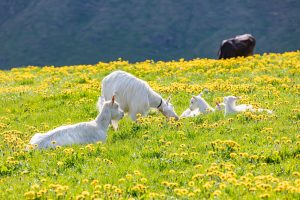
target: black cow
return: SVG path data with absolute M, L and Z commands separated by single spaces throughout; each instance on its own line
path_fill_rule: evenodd
M 250 34 L 246 34 L 242 35 L 239 35 L 233 38 L 228 39 L 224 40 L 223 41 L 218 53 L 219 59 L 223 59 L 236 57 L 241 56 L 247 57 L 248 56 L 253 55 L 253 53 L 256 42 L 255 38 Z

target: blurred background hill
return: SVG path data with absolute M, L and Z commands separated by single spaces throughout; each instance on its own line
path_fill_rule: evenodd
M 85 1 L 77 0 L 0 0 L 0 69 L 30 65 L 51 65 L 92 64 L 101 61 L 115 60 L 120 57 L 131 62 L 140 61 L 147 59 L 160 60 L 176 60 L 180 58 L 189 59 L 199 57 L 217 58 L 218 49 L 222 40 L 239 34 L 250 33 L 257 39 L 255 53 L 292 51 L 300 49 L 300 0 L 211 0 L 207 1 L 183 0 L 111 0 L 107 1 L 101 0 L 91 0 Z

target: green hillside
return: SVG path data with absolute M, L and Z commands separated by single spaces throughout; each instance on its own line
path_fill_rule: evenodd
M 162 60 L 169 60 L 183 58 L 207 57 L 216 58 L 218 48 L 222 40 L 238 34 L 249 33 L 253 34 L 257 39 L 256 53 L 269 52 L 282 52 L 300 49 L 300 42 L 299 38 L 300 32 L 300 1 L 296 0 L 229 0 L 221 1 L 215 0 L 205 1 L 183 0 L 147 0 L 143 1 L 133 0 L 128 1 L 118 0 L 105 1 L 97 0 L 86 1 L 74 0 L 54 0 L 48 1 L 32 0 L 28 1 L 18 0 L 1 0 L 0 5 L 0 67 L 5 68 L 15 66 L 38 65 L 62 65 L 96 63 L 101 60 L 106 61 L 115 60 L 120 57 L 133 62 L 147 59 Z

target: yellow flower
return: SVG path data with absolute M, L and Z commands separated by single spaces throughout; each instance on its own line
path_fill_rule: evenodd
M 195 197 L 195 193 L 191 192 L 189 193 L 188 194 L 189 199 L 190 198 Z
M 216 196 L 220 196 L 222 192 L 219 190 L 217 190 L 213 192 L 213 195 Z
M 162 180 L 161 185 L 166 186 L 170 185 L 169 184 L 169 182 L 167 181 L 163 181 Z
M 126 176 L 126 179 L 131 180 L 133 179 L 133 176 L 130 174 L 126 174 L 125 178 Z
M 211 186 L 213 186 L 211 182 L 208 182 L 204 184 L 203 187 L 208 190 L 209 189 L 213 187 Z
M 111 184 L 106 184 L 103 186 L 104 190 L 110 190 L 112 186 Z
M 189 181 L 188 184 L 190 187 L 196 186 L 195 185 L 194 181 Z
M 183 196 L 184 195 L 188 194 L 188 190 L 183 188 L 183 189 L 180 190 L 180 192 Z
M 83 191 L 81 194 L 85 197 L 89 196 L 91 194 L 87 191 Z
M 142 178 L 139 180 L 143 183 L 146 183 L 148 180 L 146 178 Z
M 114 191 L 119 194 L 122 194 L 123 193 L 122 189 L 118 188 L 117 187 Z
M 93 180 L 91 183 L 91 185 L 95 186 L 95 185 L 99 183 L 99 181 L 97 180 Z
M 101 193 L 101 191 L 97 190 L 95 190 L 94 193 L 96 195 L 100 195 Z
M 233 158 L 234 158 L 238 155 L 235 153 L 230 153 L 230 157 Z
M 35 192 L 33 191 L 28 191 L 30 192 L 26 192 L 24 195 L 25 198 L 28 199 L 35 199 Z
M 136 176 L 140 176 L 141 174 L 141 172 L 137 170 L 135 170 L 134 173 Z
M 83 179 L 82 182 L 84 183 L 88 183 L 90 181 L 87 179 Z
M 64 196 L 64 194 L 62 193 L 57 193 L 56 196 L 58 198 L 60 198 Z
M 34 190 L 35 190 L 39 188 L 40 186 L 37 184 L 35 184 L 30 187 Z
M 300 176 L 300 172 L 293 172 L 292 174 L 295 176 Z
M 120 183 L 122 183 L 126 182 L 126 179 L 122 178 L 121 178 L 117 181 Z
M 220 183 L 219 188 L 222 189 L 226 188 L 226 184 L 224 183 Z
M 193 180 L 197 180 L 200 179 L 206 175 L 203 174 L 195 174 L 192 178 Z
M 77 200 L 81 200 L 85 199 L 85 196 L 83 195 L 77 195 L 75 199 Z
M 263 198 L 270 198 L 272 196 L 268 193 L 264 193 L 266 194 L 262 194 L 258 197 Z
M 58 166 L 62 166 L 64 163 L 62 161 L 58 161 L 57 164 Z
M 196 169 L 198 169 L 203 167 L 203 165 L 199 164 L 193 167 Z
M 43 196 L 43 193 L 39 191 L 39 192 L 36 193 L 36 195 L 39 199 L 40 198 Z

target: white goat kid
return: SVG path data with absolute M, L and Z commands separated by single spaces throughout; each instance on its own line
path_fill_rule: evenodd
M 120 109 L 118 104 L 115 101 L 113 96 L 112 99 L 113 100 L 103 103 L 103 107 L 101 113 L 97 116 L 95 120 L 87 122 L 82 122 L 77 124 L 64 126 L 59 127 L 44 134 L 36 133 L 31 139 L 29 143 L 32 145 L 37 145 L 37 148 L 41 149 L 46 148 L 58 146 L 63 146 L 75 144 L 83 144 L 94 143 L 98 141 L 105 141 L 107 136 L 106 132 L 107 132 L 108 127 L 111 120 L 120 120 L 124 116 L 124 112 Z
M 169 118 L 172 117 L 178 120 L 178 117 L 169 99 L 165 100 L 157 93 L 144 81 L 126 72 L 122 71 L 115 71 L 105 77 L 102 81 L 102 97 L 99 97 L 99 102 L 101 102 L 101 98 L 104 98 L 105 100 L 109 99 L 114 95 L 116 95 L 116 100 L 119 104 L 121 108 L 124 112 L 128 112 L 130 118 L 135 121 L 138 113 L 144 116 L 147 114 L 150 108 L 156 108 L 164 115 Z M 114 121 L 112 121 L 112 125 L 117 129 L 117 123 Z M 101 110 L 101 105 L 102 104 L 98 103 L 98 109 Z
M 246 104 L 244 104 L 236 105 L 236 101 L 240 98 L 239 97 L 231 96 L 226 96 L 228 97 L 224 97 L 225 110 L 224 114 L 225 116 L 229 114 L 235 113 L 248 111 L 253 112 L 261 112 L 265 111 L 269 114 L 272 114 L 273 112 L 273 111 L 266 109 L 258 108 L 260 109 L 254 109 L 252 105 Z
M 192 97 L 190 101 L 190 107 L 182 113 L 180 117 L 182 118 L 185 117 L 193 117 L 198 115 L 202 113 L 202 114 L 206 114 L 210 112 L 214 112 L 215 110 L 205 101 L 203 97 L 202 98 L 203 93 L 202 92 L 197 96 L 192 96 Z
M 199 109 L 199 113 L 200 112 L 204 114 L 211 112 L 212 112 L 216 111 L 207 103 L 203 97 L 202 98 L 203 93 L 201 93 L 197 96 L 192 96 L 191 100 L 190 101 L 190 110 L 193 111 L 197 109 Z

